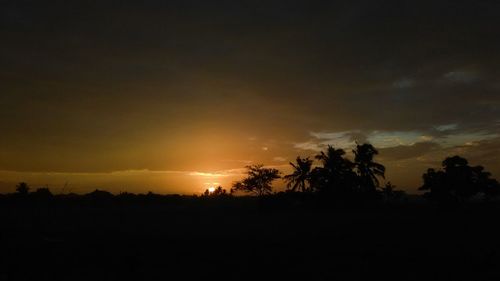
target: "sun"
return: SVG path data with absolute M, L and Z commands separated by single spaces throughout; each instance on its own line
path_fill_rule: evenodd
M 209 193 L 213 193 L 215 191 L 215 187 L 209 187 L 208 189 Z

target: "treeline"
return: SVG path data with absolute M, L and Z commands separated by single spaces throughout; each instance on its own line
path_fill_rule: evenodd
M 293 173 L 282 176 L 279 170 L 258 165 L 247 166 L 247 177 L 240 181 L 233 184 L 232 192 L 241 191 L 261 195 L 272 194 L 272 181 L 281 178 L 287 183 L 287 192 L 294 192 L 307 193 L 333 200 L 363 200 L 367 199 L 374 200 L 383 199 L 388 200 L 401 198 L 405 192 L 396 190 L 389 180 L 381 186 L 381 180 L 385 180 L 385 166 L 373 160 L 379 152 L 370 144 L 359 144 L 352 150 L 354 157 L 353 161 L 346 157 L 346 152 L 342 149 L 337 149 L 332 146 L 314 156 L 314 159 L 297 157 L 295 163 L 290 163 L 293 169 Z M 418 189 L 425 192 L 422 196 L 433 201 L 451 203 L 464 201 L 473 197 L 480 197 L 486 200 L 496 197 L 500 195 L 500 184 L 481 166 L 470 166 L 467 160 L 459 156 L 453 156 L 445 159 L 442 163 L 442 169 L 429 169 L 423 175 L 423 185 Z
M 321 152 L 313 158 L 319 162 L 315 166 L 314 159 L 297 157 L 295 163 L 290 163 L 293 169 L 292 173 L 282 177 L 287 184 L 287 191 L 292 192 L 315 193 L 325 196 L 342 198 L 351 197 L 369 197 L 373 198 L 379 196 L 380 179 L 385 179 L 385 167 L 381 164 L 374 161 L 374 157 L 379 153 L 371 144 L 358 144 L 353 151 L 354 156 L 354 162 L 347 158 L 343 149 L 337 149 L 332 146 L 328 146 L 326 152 Z M 247 166 L 248 172 L 248 176 L 240 182 L 236 182 L 233 186 L 233 191 L 243 191 L 261 195 L 272 193 L 272 189 L 271 182 L 281 177 L 281 173 L 277 169 L 267 168 L 261 165 L 254 165 L 252 166 Z M 393 186 L 388 182 L 387 187 L 392 188 Z
M 322 151 L 313 158 L 305 158 L 297 157 L 295 162 L 290 162 L 292 173 L 285 175 L 275 168 L 268 168 L 261 164 L 247 166 L 247 176 L 243 179 L 234 183 L 229 191 L 220 186 L 206 191 L 200 197 L 205 198 L 217 198 L 232 197 L 238 192 L 255 195 L 260 197 L 267 196 L 288 194 L 307 195 L 308 197 L 319 198 L 329 201 L 376 200 L 395 200 L 403 198 L 405 193 L 400 190 L 396 190 L 390 181 L 385 181 L 385 167 L 381 163 L 377 163 L 374 159 L 378 152 L 371 144 L 357 144 L 353 151 L 354 160 L 347 159 L 345 150 L 328 146 L 326 151 Z M 418 189 L 424 192 L 422 196 L 430 200 L 442 203 L 453 203 L 462 202 L 474 197 L 480 197 L 487 200 L 500 196 L 500 184 L 481 166 L 470 166 L 467 160 L 459 156 L 445 158 L 440 169 L 429 168 L 423 175 L 423 185 Z M 168 198 L 179 198 L 188 196 L 173 195 L 143 194 L 121 193 L 116 195 L 100 189 L 84 195 L 78 195 L 73 193 L 56 195 L 60 198 L 88 198 L 96 200 L 108 200 L 114 198 L 128 199 L 161 200 Z M 27 183 L 21 182 L 16 187 L 16 193 L 1 196 L 5 197 L 45 199 L 55 197 L 47 186 L 32 191 Z M 282 178 L 286 184 L 286 192 L 274 192 L 272 184 L 276 180 Z M 385 183 L 381 184 L 382 179 Z

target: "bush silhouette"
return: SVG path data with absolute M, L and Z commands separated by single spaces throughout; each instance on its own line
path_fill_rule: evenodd
M 108 200 L 113 198 L 114 196 L 113 194 L 107 191 L 97 189 L 92 192 L 85 195 L 85 196 L 94 200 Z
M 34 191 L 31 195 L 37 198 L 49 198 L 53 196 L 53 195 L 48 187 L 40 187 L 42 188 L 38 188 L 35 192 Z

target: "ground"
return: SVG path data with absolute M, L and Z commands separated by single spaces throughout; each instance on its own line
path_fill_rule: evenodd
M 148 201 L 61 199 L 44 201 L 0 200 L 0 280 L 266 280 L 297 280 L 500 280 L 500 246 L 498 222 L 500 207 L 493 203 L 472 204 L 463 206 L 443 207 L 420 203 L 335 205 L 269 200 L 249 198 L 217 199 L 171 198 L 167 200 Z

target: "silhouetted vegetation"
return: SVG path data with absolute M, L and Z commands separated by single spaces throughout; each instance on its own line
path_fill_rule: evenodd
M 222 188 L 222 186 L 219 186 L 212 191 L 211 191 L 208 189 L 205 190 L 202 195 L 204 197 L 222 197 L 231 196 L 231 193 L 228 193 L 227 190 Z
M 389 201 L 399 200 L 403 199 L 406 195 L 406 193 L 404 191 L 400 190 L 396 190 L 394 185 L 390 182 L 387 182 L 384 187 L 381 188 L 381 191 L 382 197 L 385 201 Z
M 287 182 L 287 186 L 288 190 L 295 192 L 296 191 L 308 192 L 312 191 L 312 167 L 313 161 L 308 158 L 304 158 L 296 157 L 296 163 L 289 162 L 294 170 L 292 174 L 286 175 L 282 178 Z
M 21 182 L 16 186 L 16 190 L 18 194 L 24 196 L 28 195 L 30 189 L 28 184 L 24 182 Z
M 404 191 L 396 190 L 394 185 L 390 182 L 385 182 L 382 187 L 379 180 L 385 180 L 385 166 L 375 161 L 378 151 L 370 144 L 357 144 L 352 151 L 354 157 L 353 161 L 347 158 L 345 150 L 335 148 L 329 145 L 326 150 L 315 155 L 314 159 L 297 157 L 295 162 L 290 162 L 293 172 L 282 177 L 286 185 L 286 193 L 296 193 L 309 194 L 308 197 L 301 196 L 296 198 L 320 198 L 325 202 L 359 201 L 383 199 L 384 202 L 391 202 L 400 201 L 408 196 Z M 424 197 L 436 202 L 449 203 L 463 202 L 471 198 L 482 198 L 488 200 L 500 196 L 500 184 L 481 166 L 469 166 L 468 161 L 460 156 L 453 156 L 445 159 L 442 163 L 442 169 L 429 168 L 423 176 L 423 185 L 418 189 L 425 192 Z M 221 185 L 212 190 L 206 189 L 200 196 L 210 198 L 230 197 L 237 191 L 262 197 L 274 194 L 278 198 L 293 198 L 288 195 L 284 197 L 279 193 L 273 192 L 272 183 L 281 177 L 281 172 L 274 168 L 268 168 L 261 164 L 247 166 L 247 176 L 243 179 L 234 183 L 229 193 Z M 111 201 L 114 197 L 130 200 L 140 198 L 145 198 L 149 200 L 161 201 L 164 196 L 150 192 L 145 195 L 137 195 L 124 192 L 115 197 L 111 192 L 97 189 L 83 196 L 87 199 L 99 201 Z M 30 193 L 30 186 L 26 183 L 21 181 L 16 187 L 16 193 L 11 195 L 21 198 L 31 198 L 46 199 L 55 197 L 48 187 L 41 187 Z M 57 198 L 77 198 L 81 195 L 71 194 L 58 194 Z M 8 194 L 2 198 L 11 198 Z
M 430 202 L 464 202 L 479 195 L 491 199 L 499 194 L 498 182 L 480 166 L 469 166 L 466 159 L 456 156 L 445 159 L 440 170 L 430 169 L 423 175 L 425 196 L 433 201 L 421 200 L 396 189 L 391 182 L 380 183 L 385 179 L 385 167 L 374 159 L 378 152 L 369 144 L 355 146 L 353 161 L 348 159 L 344 150 L 330 146 L 313 159 L 297 157 L 292 173 L 282 177 L 287 185 L 286 192 L 273 192 L 272 183 L 281 176 L 277 169 L 257 165 L 247 166 L 247 177 L 234 184 L 234 190 L 258 196 L 235 196 L 220 186 L 206 191 L 199 196 L 121 193 L 117 195 L 97 189 L 87 194 L 53 194 L 47 186 L 32 191 L 27 183 L 19 183 L 14 194 L 0 195 L 0 280 L 258 280 L 264 277 L 277 280 L 297 279 L 308 280 L 340 280 L 395 279 L 428 280 L 432 277 L 442 280 L 498 280 L 500 276 L 500 248 L 497 242 L 500 232 L 494 223 L 500 212 L 498 201 L 487 200 L 469 204 L 455 204 L 453 208 L 442 208 Z
M 485 171 L 482 166 L 469 166 L 468 161 L 460 156 L 453 156 L 445 159 L 442 163 L 442 170 L 437 170 L 430 168 L 423 176 L 424 183 L 419 190 L 428 191 L 425 196 L 433 200 L 441 202 L 456 202 L 463 201 L 481 193 L 488 198 L 499 195 L 500 185 L 495 179 L 490 178 L 491 174 Z
M 272 168 L 266 168 L 261 164 L 253 165 L 247 166 L 247 177 L 240 181 L 233 183 L 233 191 L 241 191 L 254 194 L 259 196 L 271 194 L 272 192 L 272 182 L 275 180 L 280 178 L 280 171 L 276 169 Z
M 378 177 L 385 178 L 385 167 L 381 164 L 374 162 L 374 156 L 378 154 L 378 151 L 370 144 L 363 144 L 361 145 L 357 144 L 356 148 L 353 152 L 355 156 L 355 166 L 359 181 L 360 189 L 362 192 L 370 194 L 375 194 L 376 190 L 379 186 L 379 182 Z
M 500 248 L 497 242 L 500 232 L 494 223 L 500 212 L 500 205 L 493 202 L 442 210 L 412 198 L 399 204 L 386 204 L 382 200 L 363 205 L 337 205 L 315 200 L 324 194 L 317 192 L 285 192 L 264 196 L 193 196 L 121 193 L 115 196 L 99 190 L 86 195 L 66 194 L 55 194 L 48 200 L 38 200 L 36 191 L 24 196 L 0 196 L 0 280 L 199 280 L 260 280 L 263 276 L 277 280 L 365 280 L 373 278 L 383 280 L 429 280 L 431 276 L 440 280 L 498 280 L 500 264 Z M 397 201 L 393 185 L 387 183 L 381 193 Z
M 337 149 L 332 146 L 328 146 L 326 152 L 321 151 L 315 158 L 320 164 L 313 168 L 314 162 L 308 158 L 303 158 L 297 157 L 296 163 L 290 163 L 293 169 L 292 174 L 284 176 L 288 190 L 294 192 L 298 191 L 305 192 L 314 192 L 326 197 L 341 199 L 370 198 L 378 198 L 380 194 L 381 190 L 379 190 L 380 183 L 379 178 L 385 179 L 385 167 L 381 164 L 374 161 L 374 157 L 379 153 L 371 144 L 357 144 L 355 149 L 352 151 L 354 155 L 354 162 L 345 157 L 346 152 L 342 149 Z
M 53 195 L 49 188 L 47 187 L 42 187 L 37 189 L 35 190 L 37 191 L 33 192 L 32 196 L 42 199 L 47 199 L 52 197 Z
M 353 169 L 356 166 L 350 160 L 344 157 L 345 153 L 344 149 L 336 149 L 329 145 L 326 152 L 321 151 L 315 158 L 320 161 L 321 165 L 320 167 L 316 167 L 313 171 L 312 176 L 313 189 L 327 196 L 336 196 L 345 197 L 352 194 L 356 191 L 357 183 L 357 176 Z
M 108 200 L 112 198 L 113 198 L 113 194 L 107 191 L 99 190 L 97 189 L 92 192 L 85 195 L 87 197 L 97 200 Z
M 280 178 L 280 171 L 260 164 L 247 166 L 246 178 L 234 183 L 230 192 L 220 186 L 205 190 L 200 196 L 121 193 L 117 195 L 98 189 L 86 194 L 53 194 L 47 186 L 32 190 L 25 181 L 18 184 L 14 194 L 0 195 L 0 225 L 7 230 L 0 233 L 0 245 L 5 245 L 0 252 L 0 280 L 88 280 L 87 275 L 112 276 L 106 280 L 135 280 L 182 279 L 197 280 L 218 279 L 257 280 L 264 276 L 276 280 L 300 278 L 306 280 L 341 279 L 366 280 L 383 271 L 398 280 L 407 272 L 412 272 L 412 280 L 429 280 L 428 275 L 457 280 L 499 280 L 500 248 L 495 241 L 500 233 L 491 223 L 500 213 L 500 205 L 493 199 L 500 194 L 499 183 L 481 166 L 469 166 L 468 161 L 458 156 L 446 158 L 442 163 L 442 169 L 429 169 L 423 176 L 424 200 L 399 190 L 389 181 L 385 181 L 385 167 L 375 159 L 379 152 L 370 144 L 357 144 L 352 151 L 353 159 L 349 159 L 344 150 L 330 146 L 313 157 L 298 158 L 291 163 L 292 173 L 282 176 L 287 190 L 278 192 L 273 190 L 273 182 Z M 17 262 L 29 256 L 27 264 L 36 271 L 24 271 Z M 95 263 L 81 271 L 82 264 Z M 452 209 L 449 204 L 435 204 L 431 202 L 454 203 Z M 477 263 L 463 262 L 477 257 Z M 470 198 L 483 198 L 487 200 L 472 200 L 466 205 Z M 457 266 L 466 269 L 455 274 Z M 228 267 L 218 266 L 222 260 Z M 245 264 L 253 266 L 246 270 Z

